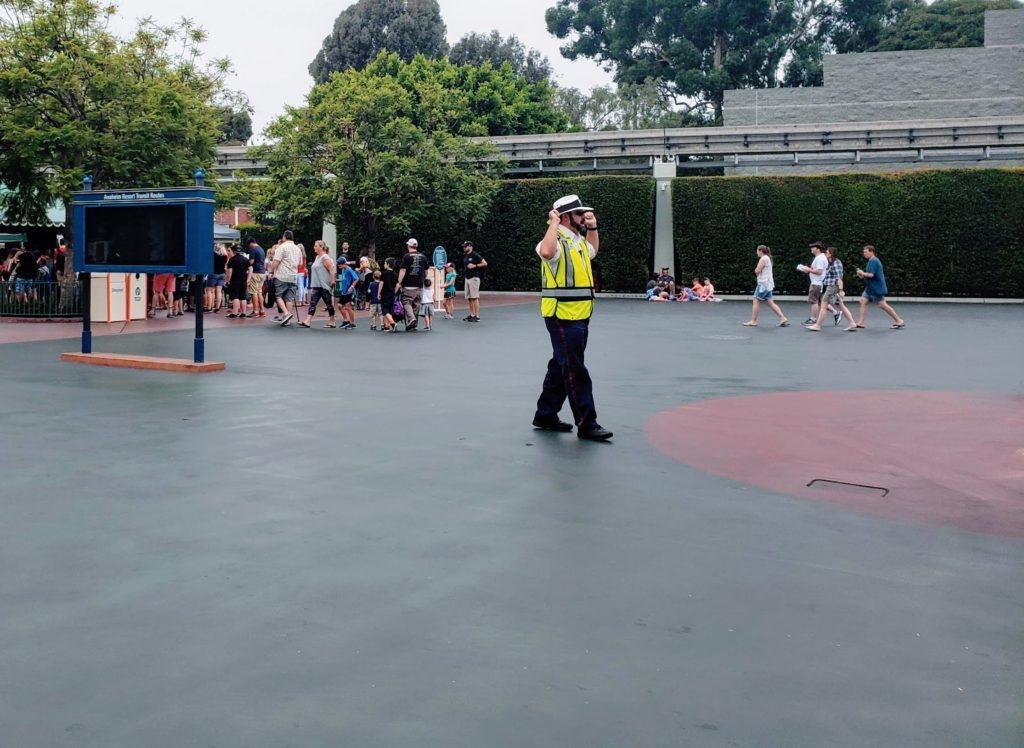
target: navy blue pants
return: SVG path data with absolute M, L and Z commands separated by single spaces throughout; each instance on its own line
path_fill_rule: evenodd
M 545 323 L 551 338 L 553 356 L 549 362 L 542 392 L 537 404 L 536 417 L 543 420 L 552 420 L 557 417 L 567 398 L 577 427 L 585 429 L 596 424 L 596 411 L 592 390 L 592 381 L 584 362 L 589 329 L 589 320 L 567 321 L 554 318 L 545 318 Z

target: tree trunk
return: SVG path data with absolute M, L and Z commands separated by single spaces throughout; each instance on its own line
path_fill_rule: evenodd
M 65 204 L 65 237 L 67 249 L 64 262 L 64 272 L 60 284 L 60 300 L 57 311 L 61 314 L 67 314 L 71 312 L 76 294 L 77 279 L 74 270 L 74 256 L 75 248 L 74 244 L 75 238 L 73 234 L 73 209 L 70 201 Z
M 724 32 L 717 29 L 715 39 L 713 66 L 716 71 L 723 69 L 724 65 L 724 60 L 728 51 L 727 41 Z M 724 93 L 720 90 L 713 93 L 712 98 L 716 121 L 720 123 L 723 121 L 723 107 Z
M 377 238 L 377 220 L 375 216 L 370 216 L 365 221 L 364 227 L 367 240 L 367 256 L 372 259 L 376 260 Z

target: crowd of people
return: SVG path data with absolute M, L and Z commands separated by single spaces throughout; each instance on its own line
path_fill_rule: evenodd
M 678 289 L 668 267 L 662 267 L 658 275 L 654 276 L 647 284 L 647 300 L 651 302 L 716 302 L 721 301 L 715 295 L 715 287 L 709 277 L 693 277 L 691 287 L 681 286 Z
M 46 249 L 35 251 L 23 246 L 12 249 L 0 250 L 0 282 L 7 284 L 12 295 L 11 300 L 24 304 L 44 300 L 59 293 L 59 283 L 63 280 L 66 258 L 66 244 L 62 239 L 55 250 Z
M 268 317 L 278 325 L 310 328 L 321 307 L 328 318 L 323 328 L 350 330 L 357 329 L 355 310 L 370 310 L 370 331 L 393 332 L 432 329 L 435 303 L 441 302 L 444 319 L 454 320 L 459 273 L 453 261 L 436 268 L 419 249 L 417 239 L 408 239 L 404 256 L 385 259 L 382 266 L 369 256 L 360 257 L 357 262 L 349 259 L 350 244 L 344 241 L 335 259 L 325 241 L 315 241 L 311 263 L 302 244 L 295 242 L 292 231 L 285 231 L 280 240 L 266 251 L 253 238 L 240 245 L 215 245 L 213 272 L 204 278 L 204 311 L 212 314 L 227 310 L 225 317 L 237 320 Z M 149 316 L 165 313 L 170 318 L 195 310 L 190 276 L 167 274 L 154 275 Z M 473 324 L 480 321 L 480 286 L 488 264 L 469 240 L 463 243 L 462 271 L 469 314 L 462 319 Z
M 811 265 L 799 264 L 796 269 L 810 277 L 809 303 L 810 315 L 804 322 L 805 329 L 819 333 L 828 314 L 832 315 L 836 327 L 844 317 L 849 322 L 845 330 L 851 332 L 864 328 L 869 304 L 877 304 L 892 320 L 891 329 L 896 330 L 906 327 L 904 321 L 886 300 L 888 292 L 883 266 L 872 245 L 863 246 L 862 253 L 866 263 L 864 268 L 856 268 L 856 275 L 865 282 L 865 288 L 860 300 L 860 316 L 856 321 L 845 303 L 844 268 L 836 247 L 827 247 L 820 241 L 810 245 L 812 260 Z M 756 282 L 751 317 L 743 326 L 757 327 L 761 304 L 766 304 L 779 319 L 778 327 L 788 327 L 790 322 L 773 298 L 775 285 L 771 248 L 760 244 L 756 249 L 758 260 L 754 272 Z
M 851 332 L 864 327 L 869 304 L 875 304 L 892 319 L 891 329 L 898 330 L 905 326 L 904 321 L 886 299 L 888 292 L 883 266 L 872 245 L 865 246 L 862 251 L 866 263 L 864 268 L 856 268 L 856 275 L 865 282 L 865 288 L 859 302 L 859 316 L 856 320 L 846 304 L 844 281 L 845 269 L 835 246 L 826 247 L 821 241 L 810 244 L 811 263 L 797 265 L 796 270 L 808 276 L 810 284 L 808 298 L 810 313 L 803 326 L 810 331 L 820 332 L 824 321 L 831 315 L 837 327 L 845 317 L 849 325 L 844 329 Z M 717 302 L 714 285 L 709 277 L 693 277 L 691 286 L 678 287 L 668 267 L 663 267 L 647 284 L 646 297 L 649 302 Z M 771 249 L 764 244 L 756 247 L 757 261 L 754 271 L 756 286 L 753 300 L 751 317 L 743 326 L 757 327 L 762 303 L 767 306 L 779 318 L 778 327 L 788 327 L 790 322 L 774 299 L 774 272 Z

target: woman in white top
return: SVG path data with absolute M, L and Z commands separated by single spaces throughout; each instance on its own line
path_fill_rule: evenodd
M 743 324 L 749 327 L 757 326 L 761 302 L 765 302 L 780 319 L 778 327 L 789 327 L 789 322 L 780 308 L 773 300 L 774 281 L 773 277 L 771 253 L 770 248 L 765 245 L 759 245 L 756 251 L 759 259 L 755 270 L 757 285 L 754 295 L 751 319 Z

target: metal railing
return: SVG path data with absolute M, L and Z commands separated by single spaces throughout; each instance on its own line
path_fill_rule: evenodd
M 12 278 L 7 281 L 0 281 L 0 317 L 41 318 L 70 318 L 82 316 L 80 283 L 64 286 L 56 282 L 47 282 Z

